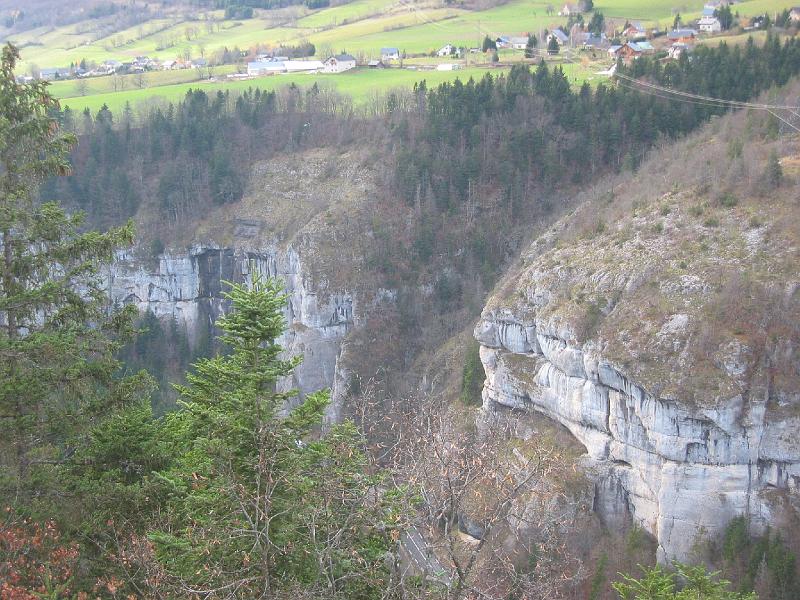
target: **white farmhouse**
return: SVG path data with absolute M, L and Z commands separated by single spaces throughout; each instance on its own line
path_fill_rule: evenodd
M 356 59 L 352 55 L 346 54 L 339 54 L 328 58 L 324 63 L 324 73 L 340 73 L 356 67 Z
M 513 36 L 508 39 L 513 49 L 522 50 L 526 49 L 528 40 L 528 36 Z
M 381 60 L 384 61 L 399 60 L 400 56 L 399 48 L 394 47 L 385 47 L 381 49 Z
M 720 21 L 716 17 L 712 16 L 703 16 L 698 22 L 698 29 L 703 32 L 710 33 L 716 33 L 721 31 L 722 27 Z
M 441 48 L 437 52 L 437 57 L 444 57 L 449 56 L 455 53 L 456 49 L 452 44 L 447 44 Z

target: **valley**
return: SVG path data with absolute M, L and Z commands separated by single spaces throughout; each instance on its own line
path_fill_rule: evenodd
M 764 0 L 737 3 L 732 30 L 690 35 L 683 30 L 709 6 L 598 1 L 569 34 L 590 36 L 586 23 L 602 10 L 614 53 L 550 40 L 541 46 L 432 57 L 439 45 L 503 44 L 506 34 L 551 32 L 569 7 L 536 2 L 431 5 L 358 0 L 319 8 L 219 3 L 189 10 L 182 2 L 162 2 L 155 17 L 68 48 L 110 18 L 61 17 L 9 35 L 22 47 L 6 46 L 0 88 L 0 415 L 8 432 L 0 448 L 0 496 L 8 508 L 0 526 L 0 577 L 19 598 L 35 589 L 67 597 L 286 598 L 464 600 L 488 598 L 787 600 L 797 597 L 800 512 L 800 210 L 800 41 L 788 7 Z M 42 82 L 22 73 L 53 56 L 125 61 L 145 54 L 159 61 L 195 59 L 235 44 L 247 53 L 230 63 Z M 354 59 L 358 66 L 341 71 L 245 76 L 252 64 L 297 63 L 310 57 L 278 55 L 277 49 L 307 42 Z M 409 54 L 383 68 L 365 66 L 390 45 Z M 786 22 L 748 30 L 751 17 L 785 10 Z

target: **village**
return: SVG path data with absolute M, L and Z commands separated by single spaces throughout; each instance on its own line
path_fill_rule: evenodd
M 609 67 L 599 74 L 612 74 L 617 61 L 628 63 L 643 55 L 657 55 L 666 60 L 677 60 L 691 53 L 698 42 L 714 36 L 723 35 L 736 24 L 743 31 L 763 30 L 775 26 L 779 17 L 766 14 L 735 21 L 730 0 L 713 0 L 704 5 L 700 18 L 684 21 L 677 13 L 671 27 L 648 27 L 638 21 L 604 19 L 600 11 L 586 11 L 587 3 L 563 5 L 555 16 L 566 19 L 565 23 L 535 32 L 492 36 L 486 35 L 480 44 L 470 46 L 448 43 L 427 53 L 408 53 L 399 47 L 386 46 L 369 53 L 349 53 L 345 50 L 318 58 L 314 44 L 304 44 L 309 56 L 286 53 L 286 48 L 279 47 L 273 50 L 260 46 L 225 57 L 226 63 L 236 65 L 236 72 L 226 72 L 224 77 L 231 80 L 242 80 L 282 74 L 338 74 L 357 69 L 375 69 L 398 68 L 419 71 L 431 70 L 454 71 L 470 66 L 506 66 L 510 63 L 528 60 L 557 60 L 568 61 L 583 57 L 599 62 L 606 61 Z M 215 79 L 214 68 L 221 63 L 205 58 L 185 55 L 171 59 L 157 59 L 146 56 L 138 56 L 128 61 L 106 60 L 98 64 L 83 61 L 64 67 L 50 67 L 19 75 L 18 79 L 23 82 L 39 79 L 50 81 L 141 74 L 149 72 L 197 69 L 197 80 Z M 786 10 L 784 25 L 800 25 L 800 6 Z

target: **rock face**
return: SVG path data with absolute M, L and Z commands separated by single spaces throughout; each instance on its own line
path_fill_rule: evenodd
M 192 343 L 203 329 L 207 330 L 227 308 L 227 302 L 222 295 L 225 281 L 238 282 L 249 281 L 254 273 L 267 277 L 276 277 L 284 282 L 288 298 L 285 313 L 288 327 L 281 342 L 289 355 L 303 355 L 304 359 L 289 381 L 281 382 L 281 389 L 297 388 L 303 394 L 334 385 L 336 368 L 342 340 L 355 323 L 354 297 L 346 292 L 322 295 L 309 284 L 306 269 L 300 256 L 291 246 L 287 250 L 266 249 L 254 250 L 216 247 L 211 245 L 195 245 L 185 253 L 161 255 L 156 269 L 149 268 L 129 255 L 121 255 L 108 272 L 108 289 L 113 303 L 135 304 L 140 312 L 151 311 L 161 319 L 174 319 L 185 328 Z
M 484 390 L 484 408 L 490 411 L 495 404 L 538 411 L 565 425 L 583 445 L 602 474 L 596 487 L 595 509 L 612 522 L 628 513 L 638 524 L 658 538 L 660 560 L 687 559 L 699 538 L 719 532 L 733 516 L 748 514 L 756 526 L 770 524 L 777 516 L 773 490 L 783 490 L 796 495 L 800 481 L 800 452 L 797 444 L 800 421 L 795 417 L 771 423 L 766 417 L 766 398 L 752 398 L 745 404 L 740 396 L 715 409 L 691 410 L 675 401 L 660 400 L 588 346 L 577 346 L 567 341 L 573 337 L 548 321 L 518 319 L 511 311 L 486 312 L 476 330 L 487 377 Z
M 604 194 L 596 194 L 534 241 L 489 299 L 475 332 L 485 370 L 484 410 L 506 405 L 537 411 L 565 425 L 586 448 L 588 470 L 595 475 L 595 509 L 610 527 L 629 518 L 658 538 L 659 560 L 692 560 L 696 542 L 717 536 L 734 516 L 747 516 L 755 533 L 768 524 L 781 530 L 797 522 L 800 497 L 800 247 L 797 242 L 797 184 L 780 189 L 768 205 L 746 192 L 746 177 L 731 166 L 718 180 L 730 182 L 738 203 L 734 208 L 714 203 L 707 170 L 692 168 L 696 163 L 723 164 L 728 139 L 711 140 L 704 133 L 643 164 L 640 174 Z M 767 149 L 753 148 L 753 156 L 765 162 Z M 731 139 L 744 133 L 734 128 L 724 134 Z

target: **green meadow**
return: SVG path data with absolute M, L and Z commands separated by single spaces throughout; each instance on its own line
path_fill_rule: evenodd
M 208 77 L 208 69 L 185 69 L 181 70 L 159 71 L 146 72 L 140 75 L 123 75 L 116 77 L 96 77 L 77 80 L 72 79 L 68 80 L 51 82 L 50 87 L 53 94 L 62 99 L 83 96 L 89 96 L 114 92 L 124 92 L 130 90 L 142 89 L 146 91 L 151 88 L 194 82 L 199 82 Z M 210 68 L 214 77 L 221 77 L 231 73 L 235 73 L 238 68 L 234 65 L 224 65 Z
M 340 25 L 345 21 L 350 22 L 391 12 L 395 6 L 403 9 L 403 6 L 388 0 L 355 0 L 346 4 L 317 11 L 298 20 L 295 25 L 302 28 L 311 28 L 334 27 Z
M 377 58 L 381 47 L 394 46 L 410 54 L 428 54 L 448 43 L 470 47 L 479 46 L 484 36 L 539 34 L 567 21 L 556 14 L 547 15 L 548 7 L 558 10 L 563 2 L 516 0 L 481 11 L 449 8 L 434 0 L 412 4 L 406 0 L 355 0 L 349 3 L 314 11 L 298 7 L 268 11 L 256 11 L 256 18 L 241 21 L 223 20 L 221 10 L 202 13 L 199 20 L 187 21 L 178 15 L 154 20 L 98 39 L 91 21 L 54 29 L 36 29 L 12 38 L 22 48 L 22 72 L 34 65 L 43 68 L 68 65 L 84 59 L 100 62 L 109 59 L 125 60 L 142 54 L 161 59 L 210 56 L 219 48 L 290 45 L 309 40 L 317 46 L 318 53 L 346 51 L 364 59 Z M 147 73 L 143 76 L 89 78 L 84 85 L 73 81 L 56 82 L 51 89 L 72 108 L 97 110 L 105 103 L 114 108 L 162 100 L 175 101 L 191 87 L 238 90 L 252 87 L 271 89 L 292 83 L 306 87 L 315 81 L 353 96 L 360 104 L 390 88 L 409 86 L 422 78 L 432 82 L 482 75 L 488 66 L 486 55 L 468 55 L 468 69 L 452 72 L 417 72 L 404 69 L 372 70 L 362 69 L 338 75 L 284 75 L 237 82 L 199 81 L 210 73 L 191 70 Z M 634 19 L 648 25 L 668 26 L 678 10 L 687 20 L 700 14 L 704 0 L 596 0 L 595 8 L 614 20 Z M 775 13 L 792 5 L 785 0 L 745 0 L 734 5 L 737 13 L 744 17 L 766 12 Z M 564 67 L 574 83 L 599 80 L 593 73 L 602 69 L 601 64 L 585 65 L 569 64 Z M 503 63 L 521 60 L 521 53 L 500 52 Z M 218 78 L 236 70 L 234 66 L 215 67 L 212 74 Z M 407 63 L 432 64 L 441 59 L 415 58 Z
M 135 111 L 154 104 L 180 101 L 189 89 L 200 89 L 210 94 L 220 91 L 240 92 L 249 89 L 275 90 L 294 84 L 303 89 L 311 87 L 316 83 L 319 87 L 333 89 L 340 93 L 352 97 L 355 107 L 365 107 L 377 99 L 381 99 L 392 89 L 411 89 L 414 84 L 424 80 L 429 87 L 446 81 L 479 79 L 490 73 L 495 76 L 508 71 L 507 67 L 472 67 L 453 71 L 421 71 L 395 68 L 379 70 L 359 68 L 340 74 L 295 74 L 275 75 L 247 80 L 224 82 L 196 82 L 161 86 L 152 88 L 100 93 L 79 97 L 62 97 L 61 104 L 76 112 L 81 112 L 86 108 L 95 113 L 105 104 L 117 114 L 129 103 Z M 568 63 L 560 66 L 571 83 L 576 86 L 588 81 L 593 84 L 606 79 L 595 73 L 595 69 L 580 64 Z
M 153 104 L 179 101 L 189 89 L 200 89 L 210 94 L 219 91 L 241 92 L 249 88 L 267 90 L 274 90 L 294 84 L 304 89 L 316 84 L 323 88 L 331 88 L 341 93 L 352 97 L 356 105 L 364 105 L 394 88 L 410 89 L 414 83 L 424 80 L 430 85 L 457 79 L 481 78 L 487 73 L 499 74 L 506 69 L 469 68 L 457 71 L 416 71 L 405 69 L 370 70 L 365 68 L 360 68 L 340 74 L 294 74 L 276 75 L 241 81 L 176 84 L 147 89 L 134 89 L 117 92 L 101 93 L 83 97 L 62 98 L 61 105 L 79 113 L 88 107 L 94 113 L 105 104 L 117 114 L 128 102 L 135 110 Z
M 376 56 L 382 46 L 395 46 L 409 53 L 427 53 L 447 43 L 471 46 L 479 44 L 483 36 L 516 35 L 539 32 L 564 23 L 565 18 L 547 14 L 548 5 L 558 9 L 561 3 L 521 0 L 479 11 L 443 7 L 438 3 L 410 3 L 403 0 L 355 0 L 354 2 L 312 12 L 296 10 L 257 11 L 257 18 L 240 21 L 220 20 L 213 24 L 203 20 L 185 21 L 178 17 L 155 20 L 95 40 L 91 22 L 50 30 L 38 29 L 12 38 L 23 50 L 22 72 L 34 64 L 40 68 L 65 66 L 83 59 L 98 61 L 109 59 L 125 60 L 142 54 L 162 59 L 206 56 L 223 47 L 248 49 L 257 45 L 274 46 L 309 40 L 321 48 L 359 53 L 367 57 Z M 597 0 L 594 6 L 609 18 L 638 20 L 650 25 L 667 26 L 678 9 L 685 18 L 698 16 L 704 0 L 648 0 Z M 785 0 L 746 0 L 735 5 L 737 12 L 743 16 L 779 11 L 791 5 Z M 203 15 L 221 19 L 221 11 L 212 11 Z

